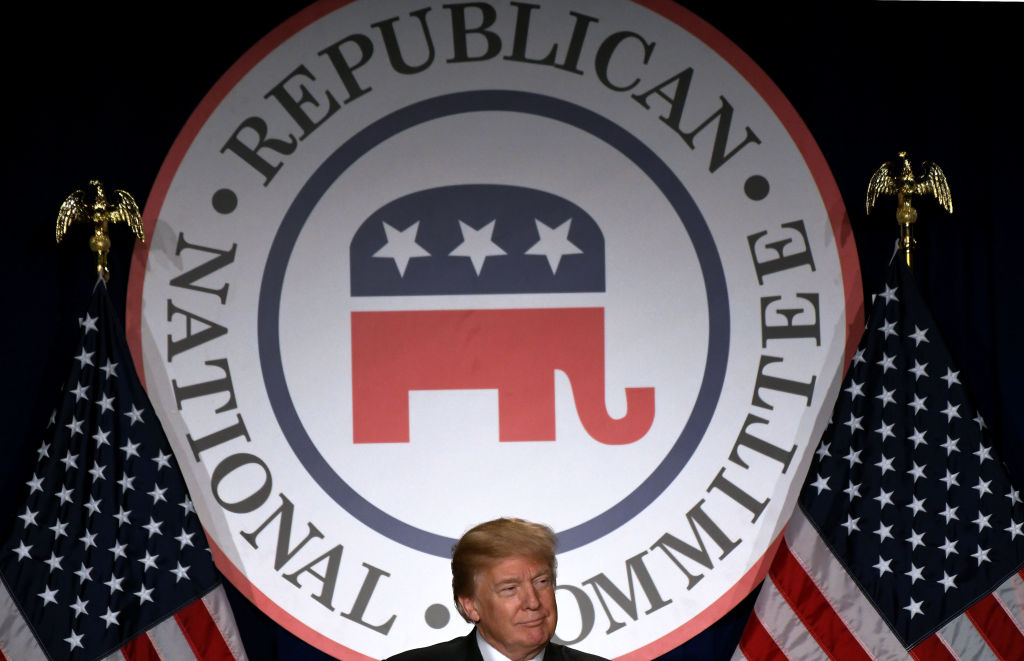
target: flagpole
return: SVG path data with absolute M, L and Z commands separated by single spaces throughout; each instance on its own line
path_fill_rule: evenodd
M 887 162 L 878 168 L 871 178 L 868 186 L 866 200 L 866 212 L 870 214 L 879 196 L 896 194 L 897 198 L 896 219 L 900 227 L 899 248 L 909 269 L 913 270 L 913 253 L 916 243 L 913 233 L 913 227 L 917 220 L 918 214 L 913 205 L 913 196 L 918 195 L 932 195 L 948 213 L 952 213 L 953 207 L 947 179 L 939 166 L 926 160 L 922 164 L 923 173 L 916 176 L 905 151 L 898 153 L 899 163 Z

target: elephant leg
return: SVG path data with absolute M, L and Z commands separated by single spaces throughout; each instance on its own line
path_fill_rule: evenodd
M 373 389 L 360 385 L 354 375 L 353 406 L 353 442 L 358 443 L 409 443 L 409 433 L 408 389 L 398 389 Z
M 406 368 L 408 360 L 396 354 L 394 347 L 399 346 L 407 327 L 404 319 L 394 315 L 378 315 L 362 313 L 352 313 L 352 381 L 353 443 L 408 443 L 410 439 L 408 399 L 410 373 Z
M 499 441 L 554 441 L 556 432 L 554 374 L 548 369 L 538 369 L 536 374 L 517 374 L 506 379 L 499 389 Z M 524 372 L 535 366 L 527 364 L 518 366 L 518 370 Z

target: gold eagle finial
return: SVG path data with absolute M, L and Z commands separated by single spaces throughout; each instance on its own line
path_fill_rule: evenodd
M 913 207 L 913 197 L 919 195 L 932 195 L 949 214 L 953 212 L 951 195 L 947 180 L 941 168 L 935 163 L 928 161 L 922 163 L 923 174 L 915 175 L 906 152 L 898 152 L 899 163 L 887 162 L 880 166 L 872 176 L 868 185 L 866 200 L 866 212 L 870 214 L 878 198 L 884 195 L 897 195 L 896 217 L 901 228 L 900 249 L 904 251 L 908 267 L 912 266 L 912 250 L 915 244 L 911 226 L 917 219 L 917 211 Z
M 109 223 L 125 222 L 141 241 L 145 240 L 139 208 L 131 195 L 124 190 L 114 190 L 112 202 L 108 200 L 101 183 L 97 180 L 91 180 L 89 185 L 94 188 L 91 202 L 86 191 L 78 190 L 68 196 L 61 206 L 58 215 L 56 229 L 56 241 L 59 243 L 67 232 L 69 226 L 72 222 L 91 221 L 94 225 L 94 231 L 90 241 L 90 248 L 97 253 L 97 272 L 106 281 L 109 277 L 109 271 L 107 267 L 107 257 L 110 247 L 108 232 Z

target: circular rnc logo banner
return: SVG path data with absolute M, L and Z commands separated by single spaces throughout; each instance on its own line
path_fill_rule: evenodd
M 376 0 L 316 3 L 268 35 L 230 70 L 197 109 L 169 154 L 145 210 L 150 247 L 137 253 L 131 280 L 132 341 L 152 398 L 175 448 L 222 571 L 263 610 L 311 644 L 344 658 L 376 658 L 463 634 L 469 627 L 453 612 L 448 561 L 451 545 L 470 525 L 502 515 L 551 524 L 559 536 L 558 640 L 604 656 L 643 659 L 676 647 L 732 607 L 760 581 L 828 416 L 862 304 L 855 252 L 837 189 L 814 142 L 780 93 L 748 58 L 701 20 L 671 2 L 581 1 L 443 3 Z

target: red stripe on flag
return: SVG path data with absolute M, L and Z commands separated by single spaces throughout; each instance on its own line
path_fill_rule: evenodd
M 2 650 L 1 648 L 0 651 L 0 661 L 8 661 L 7 657 L 5 655 Z
M 916 661 L 957 661 L 957 657 L 952 654 L 952 653 L 938 635 L 933 634 L 908 651 L 910 655 Z
M 174 616 L 197 659 L 201 661 L 233 661 L 234 657 L 225 641 L 221 632 L 201 599 L 199 599 L 177 612 Z
M 162 661 L 147 634 L 144 633 L 137 636 L 127 644 L 122 647 L 121 651 L 127 661 Z
M 769 572 L 775 586 L 825 653 L 835 661 L 847 661 L 858 659 L 869 661 L 870 657 L 817 587 L 791 552 L 785 540 L 780 546 Z
M 789 661 L 787 657 L 764 627 L 756 613 L 752 613 L 743 632 L 739 645 L 741 652 L 749 659 L 760 661 Z
M 1003 607 L 993 595 L 989 594 L 967 609 L 966 614 L 979 633 L 999 659 L 1006 661 L 1024 659 L 1024 637 Z

